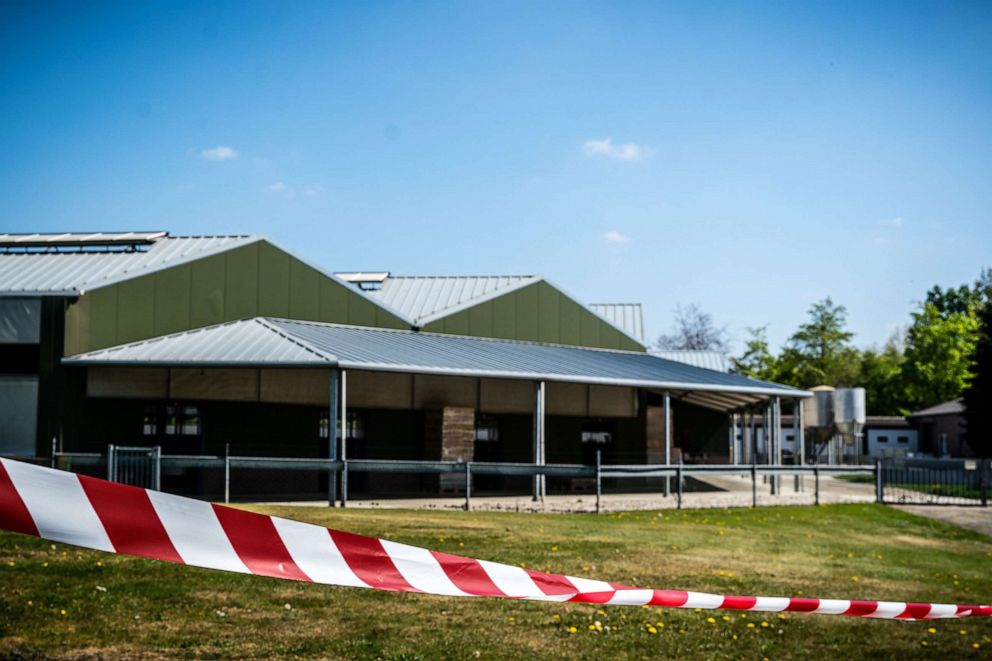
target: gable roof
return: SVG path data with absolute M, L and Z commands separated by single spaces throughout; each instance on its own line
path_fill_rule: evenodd
M 713 370 L 721 372 L 729 372 L 726 357 L 722 352 L 707 350 L 669 350 L 649 349 L 650 353 L 661 358 L 699 367 Z
M 771 396 L 808 397 L 811 393 L 734 374 L 726 374 L 662 359 L 642 352 L 596 349 L 412 331 L 404 331 L 257 317 L 79 354 L 62 360 L 66 365 L 169 366 L 229 366 L 244 367 L 288 366 L 334 367 L 362 370 L 557 381 L 672 390 L 690 402 L 727 411 Z
M 627 334 L 643 344 L 645 340 L 645 334 L 642 307 L 640 303 L 599 303 L 597 304 L 589 304 L 588 308 L 613 325 L 621 329 Z
M 147 250 L 119 251 L 23 252 L 0 253 L 0 296 L 69 296 L 80 295 L 86 291 L 168 268 L 262 240 L 259 235 L 234 235 L 230 236 L 209 236 L 157 237 L 152 240 Z
M 366 290 L 370 295 L 413 321 L 415 326 L 421 327 L 433 321 L 540 281 L 540 276 L 515 275 L 503 276 L 396 276 L 386 273 L 335 273 L 339 278 L 357 285 L 376 283 L 377 288 Z

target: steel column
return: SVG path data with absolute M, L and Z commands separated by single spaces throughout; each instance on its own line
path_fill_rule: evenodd
M 534 444 L 533 453 L 535 464 L 544 465 L 545 461 L 545 381 L 537 381 L 535 385 L 534 421 L 533 440 Z M 546 475 L 534 475 L 533 482 L 533 500 L 543 502 L 546 494 Z
M 671 398 L 670 393 L 666 391 L 663 400 L 664 434 L 665 446 L 664 455 L 666 467 L 671 465 L 672 438 L 671 427 Z M 664 495 L 669 497 L 671 489 L 670 477 L 666 476 L 665 481 Z
M 330 370 L 329 395 L 328 432 L 328 458 L 332 461 L 336 461 L 338 454 L 338 427 L 339 405 L 339 383 L 340 377 L 338 368 Z M 335 506 L 337 501 L 337 472 L 332 468 L 328 469 L 328 502 L 331 507 Z
M 347 421 L 347 372 L 344 370 L 340 370 L 340 394 L 341 445 L 340 454 L 340 458 L 342 462 L 341 485 L 341 508 L 346 507 L 348 495 L 347 445 L 348 426 Z

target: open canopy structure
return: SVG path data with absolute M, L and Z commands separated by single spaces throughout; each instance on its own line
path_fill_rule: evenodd
M 690 403 L 720 411 L 731 411 L 777 397 L 794 399 L 812 396 L 809 392 L 733 374 L 691 366 L 639 352 L 607 350 L 428 333 L 256 317 L 65 357 L 64 364 L 82 366 L 321 367 L 386 372 L 463 376 L 623 386 L 668 392 Z

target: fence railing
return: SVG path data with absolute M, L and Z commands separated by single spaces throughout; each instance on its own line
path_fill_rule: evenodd
M 759 477 L 769 483 L 773 493 L 780 493 L 782 476 L 796 476 L 798 491 L 800 477 L 812 477 L 814 502 L 820 504 L 820 475 L 859 475 L 876 483 L 876 500 L 882 503 L 882 489 L 877 466 L 851 465 L 828 466 L 808 465 L 655 464 L 651 465 L 627 464 L 608 465 L 558 464 L 361 459 L 343 461 L 317 458 L 296 458 L 220 455 L 168 455 L 158 454 L 157 465 L 161 471 L 172 472 L 184 469 L 211 469 L 223 471 L 224 502 L 230 502 L 232 470 L 309 471 L 327 475 L 333 492 L 328 494 L 328 504 L 346 506 L 349 496 L 347 477 L 349 473 L 404 473 L 425 475 L 464 474 L 464 509 L 471 509 L 474 476 L 499 476 L 569 478 L 587 478 L 595 481 L 596 511 L 601 511 L 602 479 L 621 480 L 665 477 L 665 492 L 674 491 L 677 507 L 682 508 L 686 479 L 695 477 L 736 476 L 751 478 L 751 506 L 757 507 Z M 58 452 L 51 459 L 51 465 L 72 469 L 79 468 L 99 469 L 106 466 L 111 478 L 114 451 L 110 449 L 109 454 Z

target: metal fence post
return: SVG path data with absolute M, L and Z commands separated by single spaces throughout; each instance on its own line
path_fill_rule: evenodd
M 54 435 L 52 438 L 51 448 L 50 467 L 52 468 L 56 468 L 57 452 L 57 440 Z
M 820 483 L 819 478 L 819 468 L 818 464 L 814 464 L 813 468 L 814 472 L 814 479 L 815 505 L 820 505 L 820 489 L 819 487 Z
M 992 470 L 992 460 L 988 459 L 982 461 L 980 467 L 980 489 L 981 507 L 988 507 L 988 497 L 990 474 L 990 470 Z
M 600 513 L 601 509 L 601 448 L 597 444 L 596 451 L 596 471 L 595 478 L 596 500 L 596 514 Z
M 465 462 L 465 511 L 470 511 L 471 505 L 471 462 Z
M 876 483 L 875 487 L 876 495 L 876 501 L 879 505 L 884 503 L 883 485 L 882 462 L 880 458 L 875 461 L 875 471 Z
M 756 465 L 752 463 L 751 468 L 752 494 L 752 507 L 757 507 L 757 480 Z
M 680 457 L 679 462 L 676 468 L 677 476 L 676 474 L 677 486 L 677 509 L 682 509 L 683 487 L 683 477 L 682 473 L 683 467 L 683 462 L 681 456 Z
M 230 503 L 230 464 L 229 443 L 225 443 L 224 471 L 224 503 Z
M 161 491 L 161 446 L 155 446 L 154 449 L 153 480 L 153 489 L 157 491 Z
M 348 492 L 348 461 L 342 458 L 341 488 L 341 507 L 344 508 L 347 506 Z
M 107 455 L 107 479 L 110 481 L 115 481 L 116 476 L 115 457 L 114 444 L 108 444 Z

